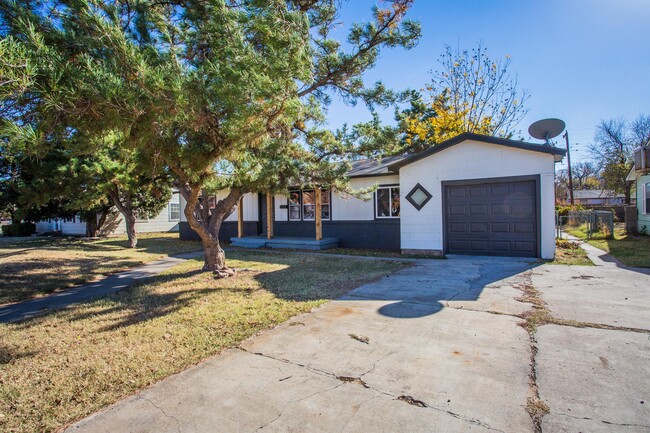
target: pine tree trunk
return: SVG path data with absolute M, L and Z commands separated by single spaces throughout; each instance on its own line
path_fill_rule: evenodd
M 127 191 L 124 195 L 124 203 L 120 198 L 119 190 L 116 184 L 113 189 L 108 191 L 109 196 L 110 196 L 114 206 L 115 206 L 125 219 L 126 230 L 128 239 L 128 248 L 135 248 L 137 245 L 137 234 L 135 226 L 136 220 L 132 205 L 131 194 Z
M 93 218 L 92 216 L 87 219 L 86 224 L 86 237 L 88 237 L 92 238 L 97 237 L 97 232 L 98 228 L 96 220 L 96 216 L 94 217 Z
M 98 235 L 101 233 L 101 229 L 102 229 L 106 221 L 109 212 L 108 210 L 104 210 L 100 212 L 100 217 L 97 222 L 96 231 Z
M 210 271 L 219 277 L 226 277 L 234 275 L 235 273 L 234 269 L 228 268 L 226 265 L 226 258 L 224 250 L 221 247 L 218 239 L 208 239 L 202 241 L 204 247 L 205 259 L 203 270 Z
M 192 190 L 181 192 L 186 194 L 186 203 L 185 213 L 187 221 L 190 226 L 201 238 L 205 254 L 205 260 L 203 270 L 210 271 L 218 278 L 222 278 L 236 275 L 236 270 L 227 267 L 225 253 L 221 247 L 219 241 L 218 236 L 223 220 L 232 209 L 239 199 L 240 193 L 231 193 L 223 202 L 219 202 L 213 211 L 212 215 L 208 215 L 207 208 L 199 209 L 198 205 L 199 187 Z M 201 220 L 197 219 L 197 213 L 202 216 Z M 204 202 L 207 203 L 207 195 Z
M 132 211 L 127 215 L 125 215 L 125 219 L 126 229 L 128 240 L 128 248 L 135 248 L 137 245 L 137 234 L 135 226 L 136 222 L 136 219 Z

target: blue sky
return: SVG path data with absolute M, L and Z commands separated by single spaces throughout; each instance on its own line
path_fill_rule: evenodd
M 592 143 L 596 125 L 602 119 L 622 117 L 631 120 L 642 113 L 650 115 L 650 0 L 416 0 L 408 17 L 421 21 L 423 35 L 417 47 L 409 51 L 400 49 L 384 50 L 376 68 L 365 76 L 368 83 L 380 80 L 394 89 L 421 88 L 430 78 L 429 71 L 438 67 L 437 60 L 447 44 L 469 49 L 481 40 L 493 59 L 511 56 L 510 72 L 518 76 L 519 86 L 528 90 L 530 97 L 527 103 L 529 113 L 519 126 L 525 138 L 531 140 L 527 132 L 528 125 L 538 119 L 557 116 L 566 122 L 572 144 L 572 162 L 589 160 L 588 145 Z M 368 119 L 368 112 L 358 108 L 352 109 L 336 101 L 329 110 L 329 124 L 334 127 Z M 362 0 L 351 0 L 343 4 L 341 19 L 343 28 L 347 28 L 351 22 L 370 19 L 370 8 L 377 2 Z M 392 112 L 383 114 L 386 121 L 392 121 Z

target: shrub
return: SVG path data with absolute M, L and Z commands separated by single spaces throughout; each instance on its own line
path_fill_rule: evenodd
M 559 216 L 567 216 L 571 211 L 575 211 L 584 210 L 584 207 L 580 205 L 557 205 L 556 207 L 556 211 Z
M 14 223 L 7 225 L 2 225 L 2 232 L 4 236 L 30 236 L 36 232 L 36 225 L 31 222 L 25 222 L 21 223 Z
M 556 239 L 556 244 L 557 248 L 564 249 L 576 249 L 580 248 L 579 244 L 575 242 L 572 242 L 568 240 L 560 239 Z

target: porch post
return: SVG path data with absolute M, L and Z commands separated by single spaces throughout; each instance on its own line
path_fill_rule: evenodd
M 319 187 L 315 189 L 315 212 L 316 234 L 316 240 L 318 241 L 322 240 L 322 214 L 321 210 L 322 206 L 322 193 Z
M 269 190 L 266 194 L 266 198 L 267 220 L 267 238 L 272 240 L 273 236 L 273 213 L 274 215 L 273 209 L 273 205 L 272 194 Z
M 242 196 L 239 200 L 237 208 L 238 216 L 238 237 L 240 238 L 244 237 L 244 223 L 243 202 L 243 198 Z

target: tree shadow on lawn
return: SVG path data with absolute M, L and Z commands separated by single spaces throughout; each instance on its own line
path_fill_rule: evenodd
M 67 252 L 72 251 L 95 252 L 135 252 L 151 254 L 172 255 L 184 252 L 196 251 L 202 249 L 199 241 L 182 241 L 178 238 L 166 236 L 147 236 L 138 240 L 137 248 L 129 249 L 126 238 L 114 238 L 92 239 L 70 237 L 52 238 L 15 238 L 9 241 L 0 242 L 0 258 L 11 256 L 37 249 Z
M 22 351 L 15 347 L 11 347 L 1 342 L 0 343 L 0 366 L 22 358 L 33 357 L 38 353 L 35 351 Z
M 67 258 L 49 259 L 44 261 L 32 260 L 0 264 L 0 304 L 27 300 L 40 295 L 55 293 L 85 282 L 107 275 L 122 271 L 141 264 L 143 260 L 135 259 L 125 259 L 108 262 L 109 267 L 103 267 L 107 264 L 105 258 L 99 257 L 77 258 Z
M 106 296 L 75 303 L 70 307 L 81 306 L 80 311 L 67 307 L 50 310 L 40 315 L 26 318 L 13 324 L 18 329 L 26 329 L 45 321 L 53 314 L 60 314 L 71 322 L 77 322 L 92 318 L 100 319 L 104 317 L 113 323 L 99 329 L 100 332 L 109 331 L 136 324 L 173 313 L 186 307 L 209 293 L 223 290 L 223 288 L 190 289 L 167 293 L 155 293 L 156 286 L 182 278 L 190 278 L 204 272 L 199 269 L 187 272 L 181 275 L 160 275 L 146 278 L 119 291 Z M 120 317 L 115 319 L 109 316 L 122 313 Z
M 384 275 L 396 266 L 393 261 L 386 270 L 386 262 L 325 258 L 292 254 L 230 253 L 230 257 L 235 257 L 240 268 L 237 277 L 224 279 L 215 279 L 200 269 L 201 259 L 195 260 L 197 268 L 185 272 L 148 277 L 120 291 L 101 298 L 79 302 L 81 309 L 58 310 L 54 309 L 43 314 L 19 321 L 16 325 L 28 327 L 58 311 L 71 321 L 80 321 L 93 317 L 105 317 L 109 323 L 99 331 L 107 331 L 136 324 L 176 312 L 202 301 L 204 297 L 217 292 L 236 294 L 242 297 L 249 297 L 260 291 L 265 291 L 284 301 L 303 302 L 337 299 L 351 289 L 369 280 L 368 276 L 359 271 L 359 267 L 374 271 L 373 275 Z M 170 290 L 159 286 L 176 282 L 180 283 L 180 288 Z M 241 269 L 241 265 L 253 267 Z M 202 274 L 205 278 L 194 278 Z M 91 306 L 97 302 L 97 309 Z
M 540 264 L 529 260 L 458 257 L 445 261 L 435 260 L 424 261 L 391 275 L 391 271 L 406 264 L 376 260 L 358 260 L 343 258 L 327 258 L 320 256 L 244 252 L 230 255 L 238 261 L 253 262 L 254 268 L 242 270 L 236 278 L 214 279 L 199 268 L 180 273 L 150 277 L 106 297 L 82 302 L 76 305 L 109 304 L 99 308 L 63 311 L 70 321 L 80 321 L 90 318 L 105 317 L 110 323 L 97 331 L 104 332 L 131 326 L 180 311 L 216 292 L 226 292 L 250 296 L 256 291 L 265 290 L 285 301 L 300 302 L 339 299 L 351 301 L 367 300 L 396 301 L 377 307 L 381 315 L 402 319 L 415 318 L 437 313 L 444 308 L 443 301 L 476 301 L 488 284 L 511 277 Z M 176 281 L 185 284 L 200 275 L 206 275 L 208 279 L 201 282 L 198 287 L 162 292 L 155 290 L 162 285 Z M 460 279 L 451 275 L 464 272 L 456 266 L 469 266 L 478 269 L 478 275 L 469 275 Z M 18 325 L 28 327 L 57 310 L 53 310 L 45 315 L 22 320 Z M 283 266 L 279 269 L 268 270 L 267 266 Z M 256 284 L 247 283 L 251 278 Z M 453 283 L 454 278 L 460 283 Z M 116 314 L 120 317 L 109 317 Z

